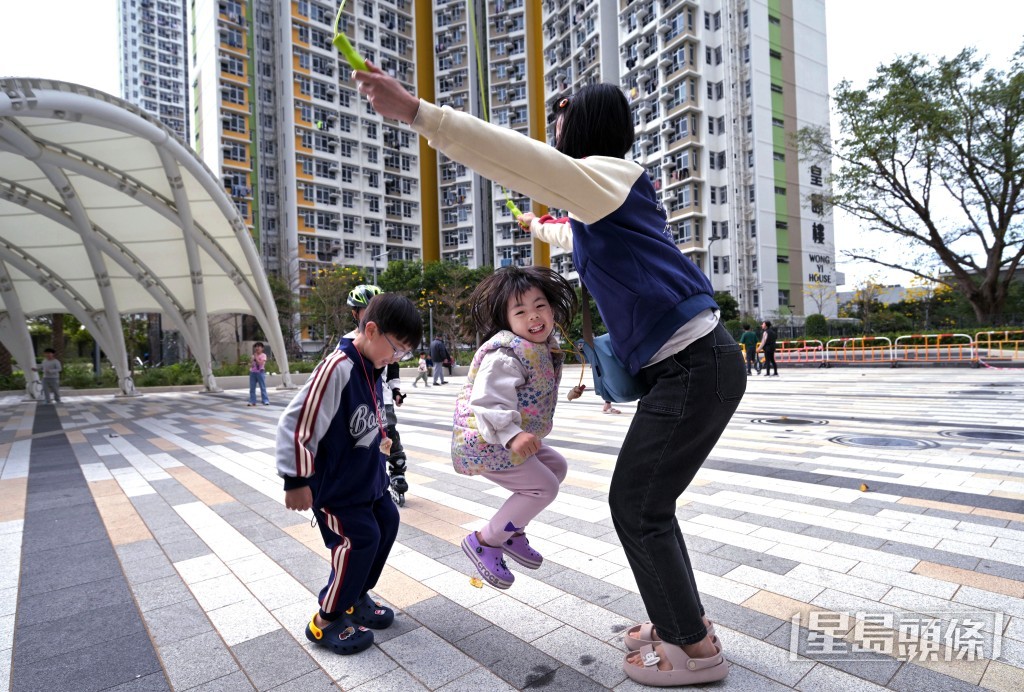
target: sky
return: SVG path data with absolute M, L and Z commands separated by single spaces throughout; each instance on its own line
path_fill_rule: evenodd
M 1003 67 L 1024 41 L 1024 2 L 1014 0 L 906 0 L 826 0 L 826 12 L 830 90 L 843 79 L 863 87 L 879 67 L 901 54 L 918 53 L 933 56 L 951 57 L 967 46 L 977 47 L 981 56 L 989 55 L 989 67 Z M 0 14 L 6 29 L 0 45 L 0 76 L 48 77 L 87 85 L 117 95 L 119 91 L 117 0 L 0 0 Z M 838 215 L 834 218 L 838 269 L 846 275 L 846 291 L 871 276 L 885 283 L 906 282 L 910 276 L 843 261 L 842 252 L 875 240 L 873 236 L 860 229 L 855 219 Z

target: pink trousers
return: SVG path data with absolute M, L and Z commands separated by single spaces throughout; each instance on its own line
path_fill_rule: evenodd
M 512 493 L 490 521 L 480 532 L 484 542 L 492 546 L 498 546 L 513 533 L 523 531 L 528 523 L 553 502 L 558 493 L 559 487 L 567 472 L 567 462 L 560 453 L 542 444 L 537 453 L 513 468 L 494 472 L 483 472 L 483 476 Z

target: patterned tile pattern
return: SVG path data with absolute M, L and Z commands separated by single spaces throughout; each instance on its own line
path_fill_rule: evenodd
M 571 469 L 557 501 L 530 526 L 531 543 L 545 555 L 545 565 L 533 572 L 514 567 L 517 583 L 507 592 L 474 587 L 459 542 L 467 532 L 481 526 L 507 494 L 487 481 L 454 474 L 448 452 L 456 386 L 411 389 L 398 424 L 411 464 L 401 532 L 376 593 L 400 610 L 395 624 L 364 654 L 343 658 L 310 645 L 302 634 L 327 571 L 326 553 L 308 514 L 286 511 L 272 461 L 276 418 L 292 393 L 275 390 L 270 407 L 246 408 L 242 392 L 155 394 L 132 399 L 71 395 L 55 410 L 0 397 L 0 692 L 36 689 L 108 689 L 131 680 L 130 689 L 357 690 L 641 689 L 622 673 L 621 631 L 645 616 L 634 581 L 612 527 L 606 500 L 615 454 L 636 404 L 619 405 L 623 415 L 602 415 L 596 396 L 560 404 L 550 442 L 568 457 Z M 680 503 L 677 516 L 690 547 L 699 585 L 732 667 L 723 690 L 1017 689 L 1024 664 L 1024 445 L 1020 407 L 1024 384 L 1018 371 L 793 369 L 777 379 L 751 377 L 748 393 L 722 440 Z M 946 632 L 958 618 L 979 617 L 985 644 L 976 660 L 955 660 L 955 642 L 895 628 L 924 618 Z M 869 629 L 877 639 L 934 651 L 911 660 L 884 646 L 831 659 L 814 647 L 825 642 L 849 652 Z M 874 446 L 841 446 L 839 438 L 874 438 Z M 922 441 L 922 448 L 884 445 L 892 437 Z M 54 657 L 54 639 L 75 641 Z

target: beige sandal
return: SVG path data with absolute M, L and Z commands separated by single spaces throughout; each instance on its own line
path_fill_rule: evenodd
M 703 684 L 722 680 L 728 675 L 729 667 L 719 648 L 715 656 L 708 658 L 690 658 L 680 647 L 663 641 L 656 646 L 648 644 L 642 647 L 637 651 L 628 653 L 623 663 L 623 672 L 634 681 L 647 686 L 665 687 Z M 657 666 L 664 660 L 672 667 L 664 670 Z M 630 661 L 631 656 L 636 663 Z
M 609 407 L 611 408 L 601 410 L 605 414 L 621 414 L 621 411 L 616 408 L 612 407 Z
M 661 643 L 662 641 L 656 632 L 653 623 L 649 622 L 634 626 L 626 630 L 623 635 L 623 638 L 626 649 L 630 651 L 636 651 L 646 645 L 655 645 Z M 720 643 L 716 635 L 713 623 L 709 619 L 707 622 L 707 634 L 716 645 L 720 647 Z

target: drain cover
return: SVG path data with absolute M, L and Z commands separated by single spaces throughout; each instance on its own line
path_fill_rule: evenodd
M 752 423 L 762 424 L 779 425 L 785 426 L 790 425 L 794 426 L 817 425 L 827 425 L 829 421 L 818 419 L 810 419 L 783 417 L 767 418 L 751 419 Z
M 1013 394 L 1016 392 L 997 390 L 955 390 L 948 393 L 959 396 L 987 396 L 995 394 L 998 395 L 1006 395 Z
M 921 439 L 892 436 L 837 436 L 829 439 L 830 441 L 847 446 L 858 447 L 915 449 L 924 449 L 938 447 L 937 443 Z
M 946 437 L 961 438 L 984 441 L 1008 441 L 1012 442 L 1017 441 L 1024 441 L 1024 433 L 1000 431 L 972 430 L 963 430 L 961 431 L 941 431 L 939 434 Z

